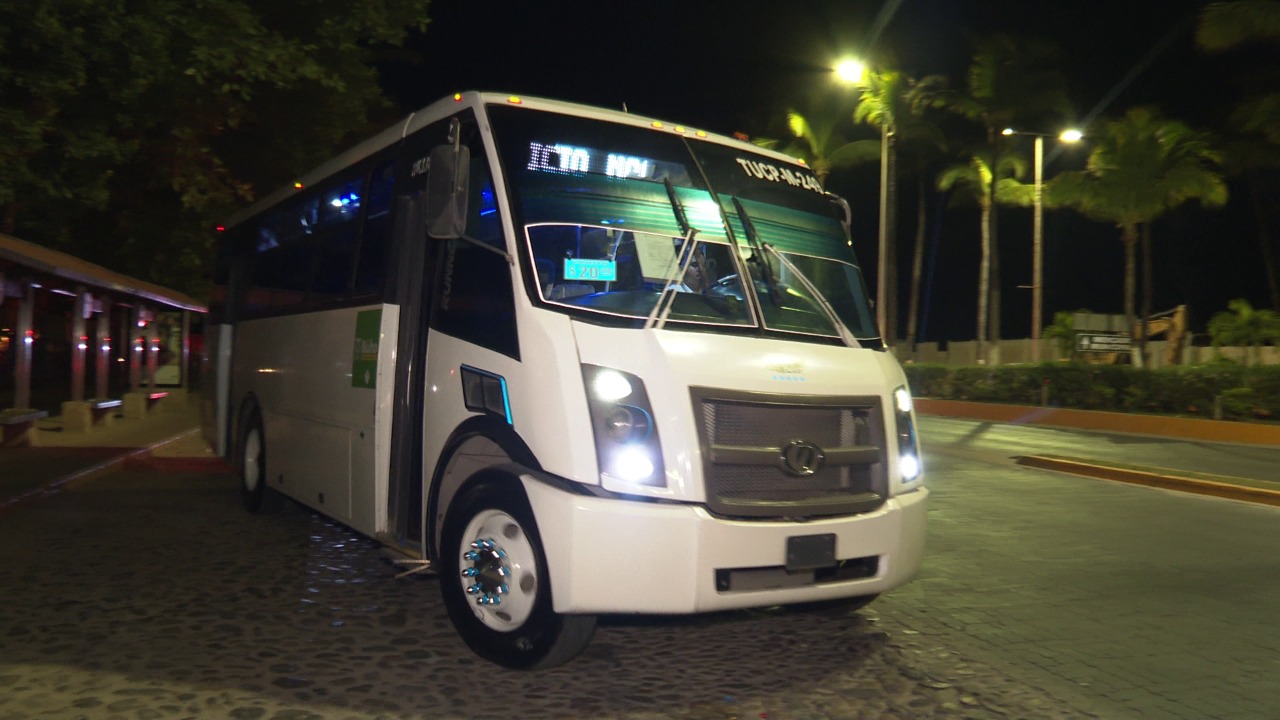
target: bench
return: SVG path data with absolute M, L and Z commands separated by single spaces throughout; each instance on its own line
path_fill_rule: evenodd
M 29 442 L 28 432 L 33 428 L 35 422 L 48 416 L 48 411 L 25 408 L 15 408 L 0 411 L 0 427 L 3 431 L 0 435 L 0 445 L 7 446 L 25 445 Z
M 62 429 L 67 432 L 86 432 L 97 426 L 103 426 L 112 424 L 115 409 L 123 406 L 123 401 L 118 399 L 91 399 L 82 401 L 69 401 L 63 402 L 61 407 Z
M 142 418 L 150 414 L 157 403 L 170 395 L 168 391 L 138 391 L 125 393 L 123 399 L 123 413 L 126 418 Z

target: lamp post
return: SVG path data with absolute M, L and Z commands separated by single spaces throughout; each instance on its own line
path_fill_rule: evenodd
M 1049 136 L 1043 133 L 1016 131 L 1011 128 L 1005 128 L 1001 133 L 1007 136 L 1020 135 L 1030 135 L 1034 138 L 1033 171 L 1033 267 L 1031 336 L 1032 342 L 1032 362 L 1039 362 L 1041 358 L 1041 339 L 1043 296 L 1043 160 L 1044 138 Z M 1070 143 L 1078 142 L 1083 137 L 1080 131 L 1072 129 L 1064 131 L 1057 136 L 1060 141 Z
M 881 124 L 880 162 L 879 218 L 877 243 L 878 247 L 877 259 L 876 322 L 887 347 L 890 334 L 887 327 L 888 289 L 888 234 L 889 214 L 890 166 L 888 157 L 892 131 L 888 123 Z M 843 83 L 856 86 L 860 89 L 866 89 L 868 68 L 861 60 L 851 58 L 840 61 L 834 69 L 839 80 Z

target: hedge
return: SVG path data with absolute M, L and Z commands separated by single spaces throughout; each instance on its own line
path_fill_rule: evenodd
M 1243 366 L 1227 359 L 1205 364 L 1144 369 L 1125 365 L 1096 365 L 1062 362 L 993 366 L 951 366 L 927 364 L 909 364 L 904 366 L 913 394 L 920 397 L 1063 407 L 1084 409 L 1189 415 L 1239 420 L 1259 420 L 1280 419 L 1280 365 Z

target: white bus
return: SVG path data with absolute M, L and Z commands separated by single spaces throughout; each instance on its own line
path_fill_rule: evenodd
M 838 600 L 858 605 L 910 580 L 922 561 L 927 504 L 910 396 L 902 370 L 880 341 L 849 234 L 848 204 L 826 192 L 803 163 L 742 142 L 634 115 L 542 99 L 465 92 L 431 105 L 236 216 L 222 228 L 215 299 L 209 330 L 208 437 L 240 470 L 247 509 L 266 510 L 285 495 L 435 568 L 452 623 L 475 654 L 510 668 L 545 668 L 570 659 L 589 642 L 598 614 L 674 614 Z

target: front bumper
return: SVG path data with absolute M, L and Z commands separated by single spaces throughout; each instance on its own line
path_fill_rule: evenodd
M 633 613 L 682 614 L 833 599 L 886 592 L 909 581 L 917 573 L 923 558 L 928 490 L 924 488 L 891 498 L 877 510 L 860 515 L 799 522 L 725 520 L 713 516 L 702 506 L 629 501 L 572 494 L 524 473 L 521 477 L 537 521 L 549 567 L 555 611 L 565 613 Z M 813 573 L 785 573 L 787 541 L 792 536 L 834 534 L 836 560 L 863 560 L 855 565 L 869 569 L 868 577 L 814 580 Z M 726 590 L 726 578 L 736 574 L 764 579 L 734 584 Z

